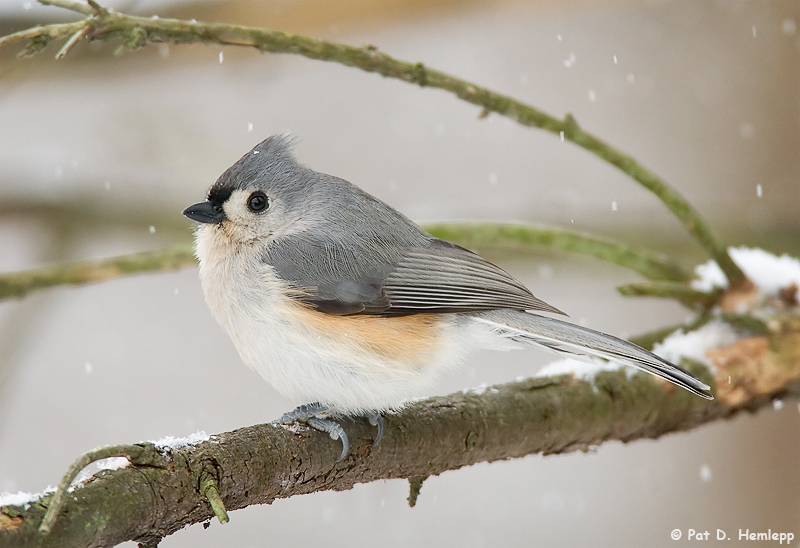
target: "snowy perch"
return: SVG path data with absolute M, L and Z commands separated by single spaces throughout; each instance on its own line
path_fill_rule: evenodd
M 785 256 L 777 257 L 760 250 L 741 248 L 730 250 L 757 288 L 749 302 L 739 303 L 766 328 L 756 335 L 709 315 L 686 333 L 679 329 L 653 348 L 656 353 L 691 369 L 714 388 L 716 400 L 710 403 L 647 375 L 607 362 L 596 364 L 562 360 L 546 367 L 535 377 L 504 385 L 478 388 L 413 403 L 386 418 L 386 435 L 379 447 L 371 447 L 374 428 L 364 422 L 345 425 L 355 448 L 349 459 L 336 463 L 339 447 L 325 435 L 305 428 L 259 425 L 224 434 L 102 448 L 81 457 L 62 483 L 63 494 L 0 494 L 0 543 L 4 546 L 111 546 L 130 539 L 152 547 L 158 540 L 186 526 L 216 517 L 225 522 L 230 510 L 314 491 L 350 489 L 355 483 L 406 477 L 414 487 L 410 500 L 418 495 L 421 478 L 480 462 L 521 457 L 533 453 L 554 454 L 585 449 L 608 440 L 631 441 L 683 430 L 800 395 L 800 317 L 797 304 L 797 287 L 800 282 L 800 261 Z M 120 459 L 107 461 L 100 473 L 65 492 L 72 478 L 90 461 L 124 455 L 132 465 L 120 467 Z M 698 267 L 696 289 L 706 291 L 726 282 L 712 263 Z M 45 528 L 52 527 L 49 535 L 38 532 L 48 506 L 55 508 Z M 65 501 L 60 511 L 56 499 Z
M 740 338 L 728 346 L 704 352 L 706 346 L 734 340 L 737 335 L 726 326 L 712 325 L 699 334 L 677 335 L 657 351 L 684 355 L 702 352 L 715 371 L 713 381 L 708 369 L 697 367 L 692 371 L 716 387 L 716 400 L 711 403 L 639 372 L 630 376 L 612 367 L 560 364 L 561 376 L 532 378 L 416 402 L 386 418 L 386 434 L 380 446 L 371 447 L 374 428 L 366 423 L 345 423 L 354 448 L 350 457 L 338 463 L 339 446 L 324 434 L 301 427 L 287 428 L 267 424 L 254 426 L 211 437 L 140 444 L 125 447 L 133 466 L 103 471 L 68 494 L 50 535 L 43 536 L 38 530 L 47 506 L 52 505 L 53 493 L 38 496 L 0 495 L 0 546 L 111 546 L 130 539 L 154 547 L 158 540 L 190 524 L 203 522 L 215 517 L 210 502 L 216 501 L 216 515 L 255 504 L 271 503 L 275 499 L 324 490 L 349 490 L 354 484 L 384 479 L 409 478 L 418 484 L 419 479 L 472 464 L 521 457 L 532 453 L 554 454 L 580 450 L 611 440 L 633 441 L 688 429 L 747 410 L 753 411 L 780 398 L 800 396 L 800 319 L 791 317 L 777 323 L 773 334 Z

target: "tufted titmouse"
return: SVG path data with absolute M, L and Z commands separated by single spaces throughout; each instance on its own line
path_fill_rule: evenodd
M 376 442 L 382 433 L 381 412 L 400 407 L 404 401 L 424 393 L 442 372 L 458 364 L 472 348 L 510 349 L 524 342 L 563 352 L 598 356 L 635 366 L 710 400 L 710 387 L 684 370 L 631 343 L 600 332 L 536 314 L 530 311 L 562 313 L 534 296 L 508 273 L 464 248 L 432 236 L 396 210 L 343 179 L 313 171 L 294 160 L 289 140 L 281 135 L 264 140 L 222 174 L 209 191 L 206 200 L 188 207 L 182 214 L 199 223 L 196 233 L 196 248 L 205 300 L 245 361 L 284 395 L 300 402 L 313 402 L 284 415 L 278 422 L 299 420 L 342 440 L 344 458 L 348 449 L 346 433 L 334 419 L 341 415 L 365 416 L 380 427 Z

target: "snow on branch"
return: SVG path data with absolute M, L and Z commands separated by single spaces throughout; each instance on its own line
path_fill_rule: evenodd
M 744 337 L 730 346 L 707 353 L 715 375 L 703 366 L 694 366 L 692 371 L 716 387 L 717 400 L 709 402 L 641 373 L 599 368 L 589 374 L 536 377 L 480 390 L 470 390 L 417 402 L 385 417 L 386 433 L 378 447 L 371 446 L 376 430 L 365 421 L 344 422 L 354 448 L 344 461 L 336 462 L 341 447 L 324 434 L 301 426 L 257 425 L 210 437 L 199 433 L 181 441 L 173 439 L 96 450 L 98 457 L 125 456 L 131 465 L 103 471 L 69 491 L 48 535 L 38 531 L 45 512 L 57 496 L 50 491 L 37 495 L 0 495 L 0 545 L 5 547 L 40 546 L 112 546 L 130 539 L 149 547 L 179 529 L 217 517 L 225 522 L 229 511 L 292 496 L 326 490 L 346 490 L 358 483 L 403 478 L 411 481 L 413 501 L 423 478 L 477 463 L 522 457 L 533 453 L 554 454 L 587 449 L 609 440 L 631 441 L 694 428 L 704 423 L 768 405 L 776 398 L 800 396 L 800 321 L 783 324 L 779 337 Z M 767 384 L 758 373 L 765 367 L 771 371 Z M 737 345 L 749 347 L 745 359 Z

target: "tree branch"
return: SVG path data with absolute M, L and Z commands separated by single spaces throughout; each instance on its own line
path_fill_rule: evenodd
M 86 38 L 105 40 L 120 36 L 132 50 L 158 42 L 191 43 L 210 43 L 257 48 L 261 51 L 302 55 L 308 58 L 336 63 L 427 87 L 439 88 L 487 111 L 505 116 L 523 125 L 540 128 L 563 137 L 620 169 L 658 197 L 684 225 L 692 236 L 720 266 L 734 290 L 749 283 L 741 270 L 731 259 L 726 249 L 697 210 L 662 179 L 627 155 L 580 128 L 572 115 L 559 119 L 509 97 L 417 63 L 402 61 L 380 52 L 373 45 L 359 48 L 276 31 L 228 24 L 191 22 L 182 20 L 137 17 L 79 3 L 72 0 L 44 0 L 43 3 L 66 8 L 91 16 L 79 24 L 73 24 L 68 28 L 63 25 L 49 25 L 33 28 L 0 38 L 0 46 L 20 41 L 31 40 L 27 53 L 39 52 L 50 40 L 77 36 L 81 24 L 86 26 Z
M 466 246 L 475 245 L 489 246 L 510 245 L 544 248 L 578 253 L 590 256 L 628 268 L 654 280 L 690 280 L 690 274 L 680 266 L 663 256 L 642 250 L 635 250 L 623 244 L 585 234 L 555 228 L 531 225 L 491 223 L 441 223 L 423 227 L 433 234 Z M 127 275 L 178 269 L 196 264 L 190 244 L 180 244 L 158 250 L 124 255 L 110 258 L 72 262 L 19 272 L 0 274 L 0 301 L 15 298 L 20 298 L 39 290 L 61 285 L 78 285 L 108 280 Z
M 40 3 L 44 5 L 51 5 L 61 7 L 87 15 L 91 15 L 104 10 L 97 4 L 90 1 L 86 2 L 75 0 L 39 0 Z
M 693 289 L 689 284 L 669 281 L 660 281 L 648 283 L 634 283 L 617 286 L 619 293 L 625 296 L 644 296 L 666 298 L 676 300 L 695 310 L 706 310 L 711 308 L 719 301 L 722 291 L 718 290 L 710 292 L 704 292 Z
M 693 277 L 692 273 L 664 255 L 641 249 L 635 249 L 622 243 L 584 233 L 559 228 L 517 223 L 444 223 L 440 224 L 428 224 L 424 228 L 434 236 L 459 243 L 464 246 L 534 246 L 549 249 L 571 252 L 593 257 L 632 270 L 651 280 L 690 281 Z
M 130 254 L 104 259 L 71 262 L 38 269 L 12 273 L 0 274 L 0 301 L 12 298 L 20 298 L 30 293 L 43 289 L 60 285 L 78 285 L 107 280 L 130 274 L 178 269 L 196 264 L 191 245 L 186 243 L 157 250 Z
M 149 442 L 125 447 L 132 467 L 101 472 L 68 496 L 48 536 L 38 532 L 44 513 L 56 495 L 48 494 L 24 507 L 7 505 L 0 509 L 0 542 L 4 547 L 59 546 L 111 546 L 130 539 L 149 545 L 182 528 L 252 504 L 270 503 L 276 499 L 325 490 L 346 490 L 361 482 L 408 477 L 417 490 L 425 477 L 472 464 L 520 457 L 534 453 L 555 454 L 585 449 L 609 440 L 632 441 L 690 429 L 710 421 L 727 418 L 743 410 L 754 411 L 777 398 L 800 396 L 800 318 L 788 318 L 772 334 L 740 340 L 730 347 L 710 352 L 715 366 L 715 401 L 709 402 L 641 373 L 629 378 L 624 370 L 598 373 L 591 383 L 567 377 L 538 378 L 420 401 L 385 417 L 386 429 L 383 441 L 373 449 L 374 428 L 365 421 L 345 422 L 353 449 L 345 460 L 337 463 L 340 447 L 324 434 L 302 427 L 258 425 L 215 436 L 210 441 L 175 449 L 158 449 Z M 693 372 L 712 384 L 709 371 L 695 366 Z M 216 495 L 207 496 L 210 485 Z

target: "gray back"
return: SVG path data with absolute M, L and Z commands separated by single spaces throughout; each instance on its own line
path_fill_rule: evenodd
M 390 316 L 423 313 L 459 312 L 505 308 L 558 311 L 535 297 L 522 285 L 501 269 L 460 246 L 433 237 L 396 210 L 343 179 L 311 170 L 296 162 L 292 154 L 289 139 L 274 135 L 258 145 L 221 176 L 209 193 L 209 199 L 224 202 L 234 189 L 259 188 L 283 208 L 273 214 L 285 217 L 283 228 L 264 242 L 263 261 L 272 266 L 281 278 L 304 292 L 301 300 L 323 312 L 340 315 L 366 314 Z

